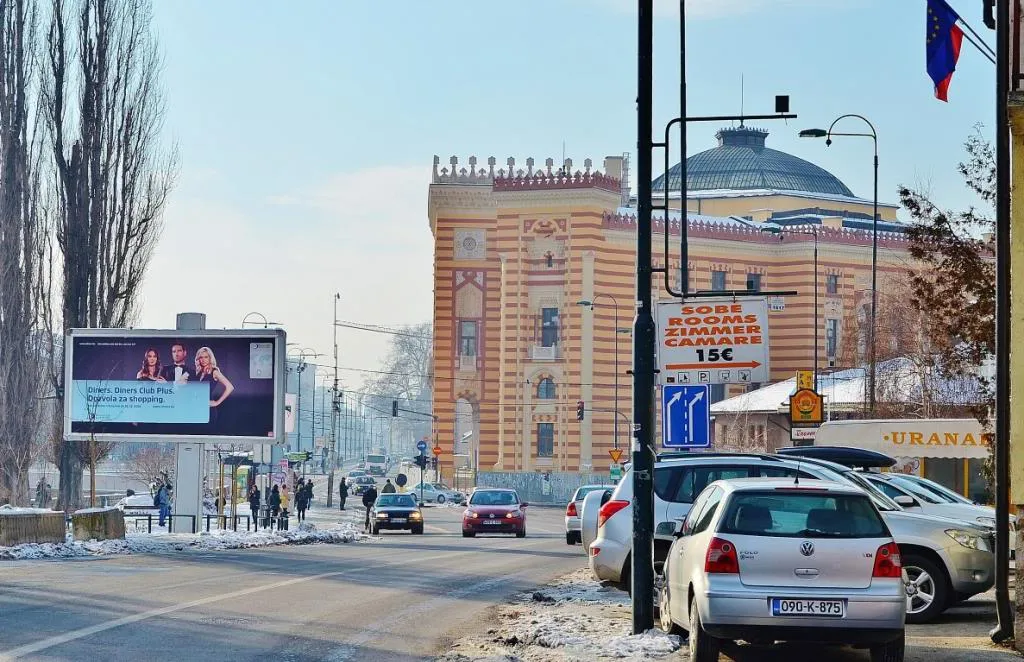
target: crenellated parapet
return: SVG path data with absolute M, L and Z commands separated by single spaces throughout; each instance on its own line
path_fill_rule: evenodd
M 535 160 L 531 157 L 525 160 L 525 168 L 517 168 L 515 158 L 509 157 L 506 161 L 506 167 L 496 169 L 497 162 L 494 156 L 487 158 L 486 167 L 478 164 L 477 157 L 471 156 L 468 160 L 468 169 L 464 166 L 460 167 L 458 157 L 451 156 L 447 167 L 441 167 L 440 157 L 435 155 L 433 161 L 432 184 L 466 184 L 491 185 L 494 191 L 515 191 L 596 188 L 619 193 L 621 188 L 621 179 L 593 169 L 592 159 L 584 159 L 584 169 L 573 171 L 572 159 L 565 159 L 560 167 L 556 169 L 554 159 L 548 157 L 543 168 L 535 168 Z

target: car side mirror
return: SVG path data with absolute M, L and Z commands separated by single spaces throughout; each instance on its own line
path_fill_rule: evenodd
M 911 496 L 905 495 L 899 495 L 894 498 L 894 501 L 899 505 L 903 507 L 916 507 L 920 506 L 919 502 Z
M 666 536 L 674 536 L 677 531 L 677 523 L 673 521 L 666 521 L 658 524 L 655 531 L 655 535 Z
M 520 504 L 520 508 L 526 508 L 529 504 L 525 502 Z

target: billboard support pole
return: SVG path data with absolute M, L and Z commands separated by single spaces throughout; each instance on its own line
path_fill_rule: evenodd
M 203 513 L 204 447 L 203 443 L 175 443 L 176 470 L 172 493 L 174 515 L 193 515 L 197 520 Z M 206 329 L 206 315 L 202 313 L 185 313 L 176 314 L 176 331 L 201 331 Z

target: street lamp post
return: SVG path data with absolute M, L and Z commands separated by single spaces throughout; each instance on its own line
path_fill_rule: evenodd
M 267 317 L 258 311 L 248 313 L 243 317 L 241 325 L 244 329 L 246 324 L 257 324 L 260 322 L 250 322 L 248 317 L 255 316 L 259 316 L 262 320 L 263 328 L 269 328 L 270 325 L 280 325 L 280 322 L 269 321 Z
M 613 412 L 618 413 L 619 395 L 619 371 L 618 367 L 619 357 L 619 345 L 618 341 L 619 331 L 618 305 L 616 300 L 612 295 L 605 293 L 597 293 L 592 300 L 581 300 L 576 303 L 581 306 L 589 306 L 593 311 L 596 301 L 601 297 L 606 297 L 612 301 L 614 313 L 614 333 L 615 339 L 614 344 L 615 350 L 615 356 L 613 368 L 614 376 L 614 399 Z M 613 415 L 613 442 L 615 450 L 619 448 L 619 433 L 618 416 Z
M 337 463 L 337 432 L 340 412 L 339 397 L 338 362 L 337 323 L 338 316 L 337 310 L 340 293 L 335 293 L 333 298 L 334 314 L 334 321 L 332 326 L 333 338 L 333 355 L 334 359 L 333 382 L 331 405 L 331 432 L 330 443 L 327 506 L 331 507 L 333 498 L 335 471 Z
M 800 131 L 800 137 L 826 138 L 826 146 L 832 145 L 832 136 L 867 137 L 872 139 L 874 151 L 873 164 L 873 205 L 872 228 L 871 296 L 870 329 L 868 392 L 868 405 L 871 418 L 875 416 L 876 347 L 877 295 L 878 220 L 878 173 L 879 165 L 877 133 L 873 124 L 866 118 L 857 114 L 845 114 L 833 121 L 828 130 L 810 129 Z M 837 123 L 846 118 L 853 118 L 861 120 L 869 127 L 870 133 L 834 133 L 833 129 Z
M 296 451 L 302 451 L 302 437 L 301 433 L 302 423 L 301 415 L 302 385 L 301 378 L 304 371 L 309 364 L 305 361 L 309 357 L 315 358 L 322 355 L 309 348 L 301 348 L 296 358 L 298 361 L 296 366 L 297 382 L 296 414 L 295 418 L 296 428 Z M 303 475 L 305 475 L 305 469 L 306 463 L 303 461 Z

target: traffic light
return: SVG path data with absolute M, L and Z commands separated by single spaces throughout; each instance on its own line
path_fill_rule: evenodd
M 431 461 L 432 469 L 437 470 L 438 466 L 438 458 L 439 457 L 435 456 L 431 458 Z
M 426 469 L 427 458 L 423 455 L 419 455 L 415 457 L 415 462 L 418 467 L 422 469 Z
M 312 452 L 310 451 L 305 451 L 305 460 L 308 461 L 312 458 Z
M 577 409 L 576 413 L 577 421 L 583 421 L 585 412 L 585 404 L 583 400 L 579 400 L 577 403 Z
M 398 404 L 397 400 L 393 400 L 392 407 L 392 416 L 397 418 L 398 414 Z

